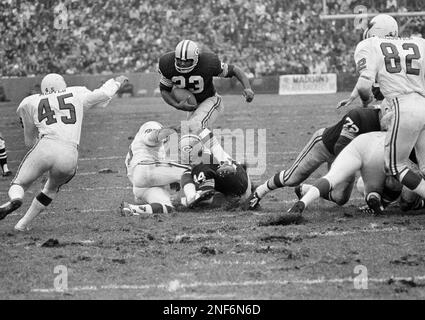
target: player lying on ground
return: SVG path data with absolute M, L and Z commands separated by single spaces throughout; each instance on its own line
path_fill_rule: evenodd
M 133 187 L 133 192 L 136 204 L 130 204 L 122 201 L 120 209 L 125 215 L 138 215 L 144 217 L 152 216 L 152 214 L 167 213 L 172 212 L 174 208 L 168 188 L 170 184 L 180 183 L 183 174 L 191 167 L 189 165 L 183 164 L 167 159 L 165 149 L 169 136 L 176 133 L 173 129 L 163 127 L 160 123 L 154 121 L 150 121 L 145 123 L 141 126 L 132 143 L 126 157 L 125 163 L 127 170 L 127 175 Z M 196 190 L 195 185 L 192 183 L 184 186 L 183 189 L 189 207 L 209 196 L 206 192 Z
M 334 189 L 339 187 L 342 181 L 352 180 L 358 170 L 360 171 L 364 184 L 364 188 L 365 200 L 368 206 L 377 214 L 381 213 L 384 207 L 384 203 L 383 199 L 388 203 L 395 201 L 400 195 L 402 186 L 397 180 L 390 176 L 386 176 L 384 169 L 384 148 L 386 132 L 370 132 L 357 137 L 347 146 L 342 150 L 333 163 L 328 173 L 313 184 L 305 194 L 288 212 L 294 214 L 301 214 L 307 206 L 313 202 L 317 198 L 325 196 Z
M 398 37 L 398 23 L 390 16 L 382 14 L 373 18 L 364 34 L 364 40 L 357 45 L 354 56 L 358 71 L 360 75 L 355 87 L 363 101 L 369 101 L 371 95 L 370 86 L 376 79 L 382 92 L 394 110 L 394 119 L 387 133 L 385 148 L 385 168 L 389 175 L 393 176 L 405 186 L 425 198 L 425 180 L 420 175 L 409 169 L 408 164 L 410 154 L 414 148 L 419 163 L 419 167 L 423 172 L 425 168 L 425 111 L 424 107 L 425 103 L 425 39 L 412 37 Z
M 9 169 L 7 163 L 7 156 L 6 145 L 5 141 L 1 132 L 0 133 L 0 166 L 2 170 L 2 176 L 6 177 L 7 176 L 11 176 L 12 174 L 12 173 Z
M 219 165 L 208 162 L 206 163 L 201 163 L 196 165 L 191 169 L 186 171 L 182 177 L 181 185 L 184 189 L 186 185 L 194 183 L 197 190 L 200 190 L 206 193 L 211 191 L 211 199 L 206 199 L 198 202 L 200 204 L 205 204 L 207 200 L 209 205 L 218 206 L 231 206 L 235 208 L 248 199 L 251 192 L 251 182 L 245 166 L 234 161 L 236 168 L 236 172 L 223 172 L 219 171 Z M 182 204 L 187 206 L 186 199 L 182 198 Z
M 250 196 L 244 205 L 244 209 L 248 210 L 252 210 L 258 207 L 260 200 L 269 192 L 276 189 L 286 187 L 297 187 L 295 190 L 298 196 L 304 192 L 302 182 L 306 180 L 312 173 L 324 163 L 327 163 L 329 167 L 339 153 L 357 136 L 363 133 L 381 130 L 381 119 L 387 119 L 381 115 L 388 113 L 383 104 L 383 110 L 380 108 L 356 108 L 351 110 L 336 124 L 330 127 L 317 130 L 298 156 L 289 169 L 281 171 L 270 178 L 256 189 Z M 350 180 L 345 180 L 340 183 L 344 184 L 331 193 L 324 195 L 325 199 L 331 200 L 339 205 L 345 204 L 349 199 L 347 196 L 348 192 L 339 193 L 342 190 L 351 190 L 354 184 L 354 177 Z
M 213 77 L 221 77 L 227 78 L 236 77 L 244 88 L 243 94 L 247 102 L 251 102 L 255 96 L 252 90 L 248 79 L 244 72 L 237 66 L 221 62 L 218 56 L 212 52 L 202 51 L 195 42 L 188 40 L 182 40 L 176 47 L 174 52 L 169 52 L 160 57 L 159 64 L 159 73 L 161 74 L 160 85 L 160 90 L 162 97 L 166 103 L 179 110 L 188 111 L 188 124 L 189 134 L 198 135 L 202 140 L 202 144 L 210 149 L 219 163 L 223 163 L 232 164 L 231 158 L 223 149 L 218 141 L 209 130 L 223 110 L 222 98 L 217 93 L 213 83 Z M 196 99 L 196 104 L 191 104 L 187 101 L 177 101 L 173 96 L 172 91 L 173 87 L 183 88 L 192 92 Z M 196 143 L 196 140 L 187 140 L 188 143 Z M 195 145 L 189 145 L 182 148 L 193 147 Z
M 41 80 L 41 94 L 35 94 L 25 98 L 18 107 L 17 112 L 23 124 L 25 144 L 31 148 L 25 156 L 21 163 L 14 179 L 8 192 L 10 200 L 0 207 L 0 220 L 17 209 L 22 205 L 25 192 L 35 180 L 47 172 L 49 177 L 42 190 L 33 200 L 24 217 L 16 224 L 15 229 L 19 231 L 27 230 L 31 221 L 50 204 L 57 194 L 61 186 L 69 182 L 75 175 L 77 168 L 78 153 L 84 109 L 108 101 L 127 80 L 124 76 L 109 80 L 98 89 L 91 91 L 84 87 L 75 86 L 71 87 L 67 86 L 62 76 L 58 74 L 48 74 Z

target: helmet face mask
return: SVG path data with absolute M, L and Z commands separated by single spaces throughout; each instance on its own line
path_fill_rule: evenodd
M 199 56 L 199 49 L 196 43 L 190 40 L 183 40 L 176 46 L 175 53 L 175 67 L 178 72 L 183 73 L 187 73 L 192 71 L 196 66 L 198 62 Z
M 367 28 L 363 34 L 363 40 L 374 36 L 381 37 L 398 37 L 398 24 L 394 18 L 389 15 L 385 14 L 379 14 L 372 19 L 369 23 Z

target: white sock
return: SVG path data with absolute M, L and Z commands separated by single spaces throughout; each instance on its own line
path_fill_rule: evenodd
M 268 181 L 267 181 L 261 185 L 260 186 L 256 188 L 255 192 L 256 192 L 259 198 L 263 198 L 265 195 L 271 191 L 268 187 Z
M 12 184 L 10 188 L 9 189 L 8 194 L 10 199 L 12 200 L 19 199 L 23 199 L 24 195 L 24 190 L 21 186 L 16 184 Z
M 192 183 L 187 183 L 183 188 L 183 190 L 187 200 L 189 201 L 195 197 L 196 193 L 196 188 L 194 184 Z
M 3 170 L 4 172 L 8 172 L 9 171 L 8 166 L 9 165 L 5 164 L 3 166 Z
M 211 151 L 215 159 L 216 159 L 220 162 L 230 162 L 232 159 L 224 150 L 221 146 L 221 145 L 218 141 L 215 136 L 214 137 L 209 129 L 204 129 L 199 135 L 201 139 L 203 144 Z
M 39 202 L 36 198 L 34 198 L 31 205 L 27 211 L 23 218 L 22 217 L 16 225 L 15 228 L 22 229 L 26 228 L 31 222 L 34 218 L 38 216 L 46 207 Z
M 129 204 L 130 209 L 135 212 L 141 214 L 145 213 L 152 214 L 153 212 L 152 208 L 149 204 L 143 205 L 135 205 Z
M 313 185 L 307 184 L 302 184 L 301 187 L 301 191 L 302 195 L 305 195 L 309 190 L 312 186 Z
M 306 207 L 312 202 L 316 199 L 320 197 L 320 192 L 318 188 L 314 186 L 311 186 L 306 194 L 302 197 L 301 201 L 304 202 L 304 203 Z

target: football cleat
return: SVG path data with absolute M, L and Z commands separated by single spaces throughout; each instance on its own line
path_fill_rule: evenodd
M 2 173 L 3 178 L 4 177 L 7 177 L 12 175 L 12 172 L 10 171 L 6 171 Z
M 255 191 L 249 196 L 249 197 L 242 205 L 242 209 L 245 210 L 254 210 L 258 208 L 259 207 L 259 203 L 261 199 Z
M 130 207 L 129 203 L 123 201 L 120 206 L 120 211 L 123 216 L 140 216 L 140 214 Z
M 293 206 L 293 207 L 286 212 L 296 214 L 300 214 L 304 211 L 305 207 L 305 206 L 304 202 L 300 201 L 297 201 Z
M 221 177 L 223 177 L 230 174 L 235 174 L 237 169 L 236 165 L 234 163 L 230 162 L 222 162 L 217 170 L 217 174 Z
M 22 204 L 22 199 L 15 199 L 8 202 L 1 206 L 0 207 L 0 220 L 4 219 L 5 217 L 11 213 L 19 208 Z
M 20 226 L 18 224 L 14 226 L 14 230 L 17 232 L 27 232 L 31 230 L 31 228 L 30 227 Z
M 209 189 L 205 190 L 201 190 L 197 191 L 195 195 L 192 199 L 188 200 L 186 198 L 186 202 L 185 206 L 189 208 L 193 208 L 198 204 L 203 201 L 205 201 L 211 199 L 214 195 L 216 193 L 214 189 Z
M 375 192 L 370 192 L 366 197 L 366 202 L 369 207 L 369 208 L 373 210 L 374 214 L 382 214 L 384 209 L 383 204 L 382 206 L 381 198 L 379 194 Z

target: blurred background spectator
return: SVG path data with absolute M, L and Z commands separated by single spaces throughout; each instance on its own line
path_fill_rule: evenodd
M 355 29 L 353 19 L 325 21 L 319 19 L 319 14 L 323 14 L 322 0 L 164 0 L 105 0 L 93 1 L 85 0 L 60 2 L 52 0 L 31 1 L 27 0 L 2 0 L 0 6 L 0 76 L 23 76 L 40 75 L 52 72 L 67 74 L 106 74 L 114 72 L 156 72 L 159 55 L 173 49 L 181 39 L 186 38 L 199 42 L 219 54 L 224 61 L 239 65 L 252 77 L 275 74 L 345 72 L 354 72 L 353 51 L 363 32 Z M 425 9 L 425 0 L 327 0 L 328 14 L 353 13 L 356 6 L 365 5 L 369 12 L 418 11 Z M 409 25 L 402 33 L 421 35 L 425 33 L 424 17 L 398 19 L 401 25 L 408 21 Z

